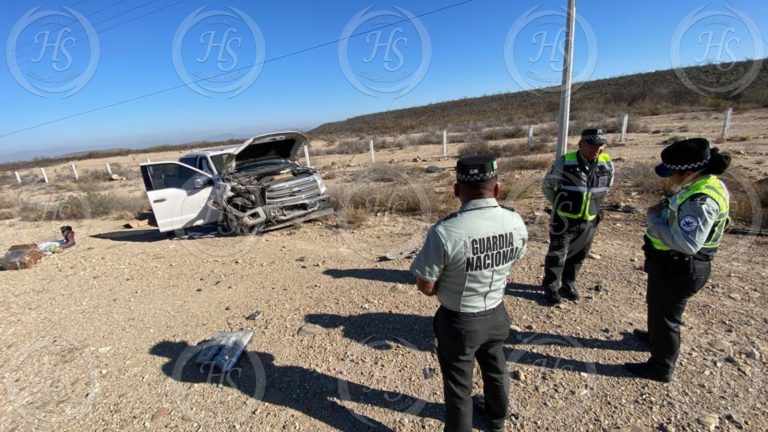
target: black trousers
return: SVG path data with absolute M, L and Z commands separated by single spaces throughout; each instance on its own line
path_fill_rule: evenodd
M 498 307 L 484 312 L 476 313 L 458 313 L 440 306 L 433 321 L 435 334 L 438 342 L 437 352 L 444 382 L 444 394 L 446 409 L 445 432 L 470 432 L 472 428 L 472 401 L 471 396 L 474 364 L 475 358 L 479 365 L 484 385 L 485 409 L 487 417 L 493 428 L 503 430 L 504 421 L 507 415 L 509 380 L 503 348 L 505 342 L 509 334 L 510 319 L 502 302 Z
M 680 324 L 688 300 L 706 284 L 711 271 L 711 263 L 688 256 L 675 254 L 655 254 L 646 252 L 645 270 L 648 276 L 647 285 L 647 316 L 651 355 L 648 363 L 658 371 L 671 377 L 679 354 L 680 342 Z
M 557 291 L 562 286 L 575 289 L 575 282 L 583 262 L 590 250 L 597 228 L 599 218 L 592 221 L 587 221 L 564 218 L 554 214 L 550 223 L 550 240 L 548 252 L 545 259 L 545 272 L 542 285 L 545 290 Z

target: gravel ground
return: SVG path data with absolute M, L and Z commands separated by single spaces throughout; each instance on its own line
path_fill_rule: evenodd
M 410 283 L 408 257 L 379 262 L 370 257 L 407 252 L 422 241 L 426 223 L 382 214 L 355 229 L 340 229 L 333 217 L 253 238 L 171 239 L 150 229 L 122 230 L 122 221 L 97 220 L 75 223 L 79 246 L 25 271 L 3 272 L 0 281 L 0 431 L 56 430 L 309 431 L 340 430 L 438 431 L 442 428 L 441 375 L 432 350 L 431 319 L 437 307 L 435 299 L 419 295 Z M 586 261 L 580 280 L 582 300 L 548 308 L 538 287 L 543 271 L 546 225 L 540 193 L 509 198 L 528 222 L 532 239 L 527 257 L 514 266 L 504 302 L 514 323 L 506 348 L 511 382 L 509 430 L 532 431 L 768 430 L 768 394 L 766 390 L 768 239 L 727 235 L 707 287 L 690 302 L 685 317 L 682 351 L 674 383 L 665 385 L 628 377 L 620 367 L 624 362 L 644 360 L 647 355 L 628 333 L 645 323 L 645 279 L 640 248 L 645 223 L 640 215 L 610 212 L 601 225 L 593 250 L 595 257 Z M 235 370 L 224 376 L 199 368 L 193 360 L 199 344 L 220 330 L 253 330 L 248 352 Z M 0 221 L 0 245 L 56 239 L 60 222 L 22 222 Z M 733 150 L 757 152 L 743 164 L 758 176 L 765 174 L 766 139 L 758 145 L 727 144 Z M 611 150 L 615 157 L 650 159 L 661 147 L 633 144 Z M 520 191 L 541 177 L 540 173 L 508 176 L 505 184 Z M 643 196 L 623 189 L 608 200 L 645 208 Z M 263 315 L 253 322 L 245 317 L 258 310 Z M 452 159 L 433 162 L 448 167 Z

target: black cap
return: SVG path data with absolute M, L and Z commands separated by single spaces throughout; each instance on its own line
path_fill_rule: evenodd
M 655 167 L 656 174 L 662 177 L 670 177 L 674 172 L 687 171 L 696 171 L 705 168 L 709 162 L 710 158 L 710 152 L 709 141 L 704 138 L 692 138 L 679 141 L 672 144 L 663 149 L 661 153 L 662 163 Z
M 497 176 L 497 163 L 495 158 L 491 156 L 468 156 L 458 159 L 456 167 L 457 177 L 457 181 L 464 183 L 480 183 Z
M 584 129 L 581 134 L 581 139 L 590 144 L 597 145 L 607 144 L 607 137 L 602 129 Z

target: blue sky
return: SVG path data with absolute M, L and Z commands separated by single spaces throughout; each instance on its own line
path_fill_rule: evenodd
M 421 27 L 404 20 L 460 2 L 452 0 L 360 2 L 175 0 L 85 0 L 25 2 L 6 1 L 0 19 L 3 55 L 0 64 L 0 160 L 94 148 L 179 143 L 230 135 L 245 136 L 285 128 L 309 129 L 321 123 L 363 114 L 448 100 L 540 87 L 559 78 L 559 51 L 552 52 L 566 0 L 477 0 L 418 18 Z M 581 23 L 577 26 L 575 66 L 579 78 L 588 80 L 692 64 L 753 58 L 768 34 L 768 2 L 750 0 L 714 1 L 578 1 Z M 349 34 L 356 35 L 341 45 L 333 43 L 286 57 L 281 56 L 331 42 Z M 267 60 L 252 81 L 242 76 L 263 60 Z M 42 126 L 36 125 L 102 107 L 107 108 Z M 169 91 L 128 102 L 120 102 L 164 90 Z M 187 86 L 187 81 L 210 78 Z M 91 34 L 80 18 L 92 26 Z

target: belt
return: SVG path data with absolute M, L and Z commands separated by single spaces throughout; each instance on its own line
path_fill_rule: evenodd
M 504 303 L 502 301 L 500 304 L 493 308 L 482 311 L 476 312 L 458 312 L 448 308 L 442 304 L 440 307 L 438 312 L 443 313 L 450 315 L 465 317 L 476 317 L 483 316 L 491 314 L 499 309 L 504 307 Z

